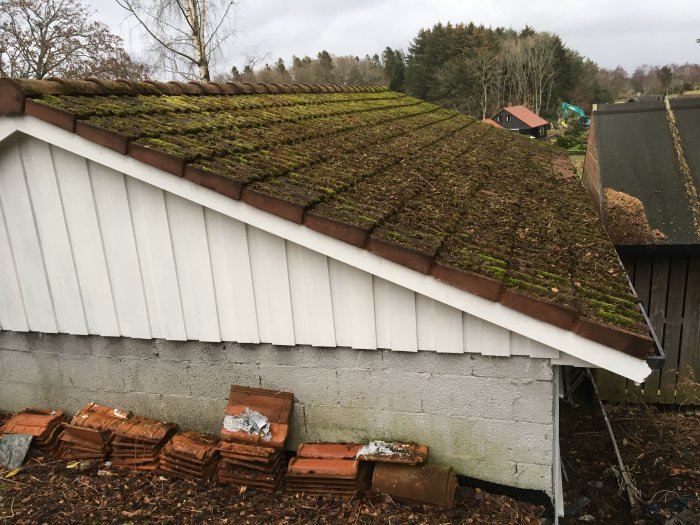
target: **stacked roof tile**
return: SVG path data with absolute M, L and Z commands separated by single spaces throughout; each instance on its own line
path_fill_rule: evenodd
M 87 139 L 254 206 L 368 250 L 403 265 L 631 355 L 644 358 L 653 352 L 652 340 L 619 260 L 568 160 L 545 145 L 483 125 L 463 115 L 381 88 L 259 84 L 140 83 L 121 81 L 23 81 L 0 79 L 0 114 L 26 113 L 71 131 Z
M 116 425 L 111 442 L 112 451 L 110 457 L 113 465 L 118 466 L 136 468 L 143 470 L 154 470 L 158 465 L 159 454 L 162 447 L 178 429 L 178 425 L 141 416 L 137 416 L 130 419 L 122 421 Z
M 369 465 L 359 461 L 356 456 L 362 445 L 348 444 L 333 444 L 312 443 L 300 445 L 297 451 L 297 456 L 290 460 L 285 478 L 287 490 L 312 495 L 319 495 L 328 494 L 345 497 L 352 497 L 363 492 L 368 487 L 370 472 Z
M 286 459 L 283 450 L 289 427 L 289 421 L 294 399 L 293 394 L 256 388 L 233 385 L 230 391 L 229 401 L 226 407 L 219 448 L 222 457 L 218 471 L 218 481 L 276 491 L 282 481 L 286 467 Z
M 217 448 L 218 444 L 218 438 L 194 431 L 186 431 L 172 437 L 160 451 L 158 470 L 165 474 L 186 479 L 191 479 L 203 482 L 210 481 L 218 466 L 220 456 Z
M 114 430 L 118 425 L 132 416 L 130 412 L 96 404 L 90 403 L 78 412 L 73 418 L 69 424 L 64 425 L 64 429 L 59 438 L 60 444 L 58 454 L 61 459 L 75 459 L 104 461 L 111 451 L 110 444 Z
M 33 436 L 32 445 L 38 449 L 43 455 L 52 455 L 56 453 L 59 446 L 59 442 L 58 438 L 61 432 L 63 423 L 69 420 L 62 410 L 31 409 L 26 409 L 11 417 L 2 428 L 1 433 L 6 434 L 29 434 Z

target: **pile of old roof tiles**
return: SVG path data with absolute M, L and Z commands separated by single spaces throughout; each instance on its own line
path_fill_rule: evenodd
M 130 412 L 96 404 L 90 403 L 75 415 L 69 424 L 64 425 L 64 430 L 59 437 L 60 443 L 57 455 L 62 459 L 72 459 L 104 461 L 111 451 L 110 443 L 114 429 L 121 423 L 132 416 Z
M 226 407 L 223 425 L 220 435 L 222 440 L 219 446 L 219 451 L 222 457 L 218 471 L 218 482 L 249 486 L 273 491 L 278 488 L 284 475 L 286 464 L 283 448 L 289 429 L 289 421 L 294 399 L 293 394 L 289 393 L 232 385 L 229 400 Z
M 220 458 L 217 447 L 219 440 L 215 437 L 192 431 L 186 431 L 172 437 L 163 447 L 160 453 L 158 470 L 165 474 L 177 477 L 205 482 L 209 481 L 216 470 Z
M 142 470 L 154 470 L 158 467 L 160 450 L 163 446 L 178 429 L 178 425 L 141 416 L 137 416 L 118 423 L 114 429 L 111 443 L 112 451 L 110 458 L 114 466 L 136 468 Z
M 370 472 L 369 465 L 358 460 L 356 456 L 362 445 L 352 444 L 332 444 L 310 443 L 300 445 L 297 451 L 297 456 L 290 461 L 285 479 L 288 491 L 297 492 L 313 495 L 322 495 L 327 494 L 344 497 L 353 497 L 364 492 L 368 485 Z
M 32 445 L 38 449 L 43 455 L 54 455 L 58 449 L 59 442 L 58 438 L 62 430 L 64 424 L 68 419 L 63 410 L 26 409 L 11 417 L 4 426 L 1 433 L 6 434 L 29 434 L 33 436 Z

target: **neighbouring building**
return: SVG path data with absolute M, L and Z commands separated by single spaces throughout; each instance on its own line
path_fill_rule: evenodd
M 516 131 L 521 134 L 528 135 L 537 138 L 545 138 L 551 126 L 549 122 L 543 119 L 525 106 L 517 105 L 519 106 L 507 106 L 503 108 L 491 117 L 492 121 L 504 128 Z
M 700 99 L 676 99 L 678 100 L 599 105 L 593 114 L 584 169 L 584 182 L 598 209 L 606 228 L 643 303 L 667 356 L 665 370 L 652 374 L 643 386 L 643 390 L 619 377 L 607 377 L 601 390 L 608 399 L 639 398 L 640 392 L 646 401 L 673 404 L 700 403 L 686 382 L 697 377 L 700 370 L 700 200 L 697 195 L 700 184 Z
M 603 368 L 640 383 L 658 361 L 653 339 L 614 250 L 568 159 L 534 141 L 482 124 L 460 114 L 383 88 L 268 84 L 222 84 L 1 79 L 0 92 L 0 410 L 14 410 L 33 405 L 75 409 L 92 400 L 204 430 L 219 429 L 229 386 L 234 383 L 294 392 L 295 401 L 289 447 L 304 441 L 352 441 L 382 438 L 427 444 L 433 461 L 450 464 L 461 474 L 501 484 L 547 492 L 563 513 L 558 432 L 560 382 L 563 366 Z

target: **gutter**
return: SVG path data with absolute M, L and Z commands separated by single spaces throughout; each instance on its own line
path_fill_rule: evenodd
M 646 358 L 646 361 L 649 367 L 653 370 L 660 370 L 666 363 L 667 357 L 653 327 L 643 304 L 639 302 L 640 311 L 649 330 L 649 334 L 653 341 L 654 353 Z M 625 272 L 630 288 L 634 293 L 636 297 L 637 295 L 636 291 L 632 283 L 626 270 Z M 623 269 L 625 268 L 620 259 L 620 264 Z
M 646 358 L 647 363 L 652 370 L 660 370 L 666 363 L 667 357 L 652 326 L 645 309 L 643 305 L 640 302 L 640 310 L 649 328 L 650 336 L 653 338 L 654 354 Z

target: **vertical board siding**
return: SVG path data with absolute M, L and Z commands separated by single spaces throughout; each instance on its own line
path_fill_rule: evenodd
M 28 320 L 29 329 L 33 331 L 54 333 L 58 330 L 41 250 L 29 195 L 19 147 L 15 141 L 0 157 L 0 198 L 3 209 L 8 237 L 13 256 Z
M 294 325 L 288 275 L 285 240 L 253 227 L 247 227 L 249 248 L 258 323 L 261 341 L 290 346 L 295 344 Z
M 209 209 L 205 209 L 205 216 L 212 266 L 222 340 L 250 343 L 260 342 L 247 237 L 246 226 L 242 223 Z
M 464 353 L 464 346 L 462 312 L 456 309 L 433 300 L 420 294 L 416 294 L 417 341 L 419 350 L 430 350 L 442 353 Z
M 214 342 L 221 341 L 217 308 L 203 206 L 166 192 L 165 201 L 173 250 L 187 337 L 189 339 Z
M 40 242 L 59 332 L 82 335 L 87 335 L 87 324 L 75 268 L 71 245 L 65 223 L 64 214 L 50 149 L 47 143 L 25 136 L 18 141 L 23 161 L 27 185 L 34 210 L 40 210 L 34 217 Z
M 375 304 L 373 292 L 373 280 L 370 274 L 331 258 L 329 262 L 329 277 L 331 285 L 331 296 L 333 308 L 334 325 L 337 345 L 359 349 L 377 349 L 375 318 Z
M 121 334 L 128 337 L 141 338 L 152 338 L 150 324 L 129 207 L 124 175 L 101 165 L 89 161 L 88 167 L 108 271 Z
M 295 339 L 297 343 L 331 347 L 336 346 L 336 341 L 333 318 L 333 311 L 327 258 L 323 255 L 287 241 L 286 250 L 293 315 Z
M 0 198 L 0 269 L 0 323 L 0 329 L 4 328 L 9 330 L 24 331 L 29 331 L 22 295 L 15 266 L 14 259 L 7 232 L 2 204 Z
M 691 384 L 698 376 L 700 369 L 700 258 L 680 256 L 658 257 L 622 257 L 622 261 L 647 312 L 656 334 L 666 354 L 667 359 L 663 370 L 652 373 L 641 387 L 621 377 L 601 370 L 597 372 L 597 380 L 602 399 L 614 401 L 642 401 L 666 404 L 700 404 L 700 399 Z
M 465 351 L 472 353 L 479 353 L 492 356 L 507 357 L 511 355 L 510 348 L 510 336 L 511 332 L 498 326 L 468 314 L 464 313 L 463 317 L 464 345 Z
M 377 339 L 377 347 L 401 351 L 416 352 L 418 349 L 415 295 L 413 291 L 403 288 L 381 278 L 374 276 L 373 283 Z
M 163 190 L 127 176 L 126 184 L 144 287 L 153 337 L 175 340 L 183 340 L 187 339 L 177 277 Z
M 293 243 L 74 154 L 23 135 L 6 142 L 0 152 L 0 266 L 0 329 L 176 340 L 225 341 L 287 345 L 306 344 L 321 347 L 383 348 L 412 352 L 423 350 L 451 353 L 470 352 L 496 356 L 522 355 L 558 359 L 558 352 L 400 286 Z M 689 334 L 683 344 L 693 344 Z
M 668 293 L 666 297 L 659 296 L 658 300 L 666 303 L 666 319 L 665 332 L 662 345 L 667 357 L 667 362 L 662 371 L 660 381 L 659 396 L 661 403 L 674 403 L 680 356 L 681 333 L 683 329 L 683 312 L 686 290 L 686 281 L 688 265 L 688 259 L 684 257 L 675 257 L 671 259 L 668 280 Z M 654 395 L 648 396 L 645 387 L 645 396 L 648 400 L 653 399 Z M 653 311 L 655 307 L 652 302 L 649 308 Z
M 52 147 L 52 155 L 62 202 L 64 217 L 68 230 L 72 248 L 72 252 L 85 313 L 88 333 L 107 336 L 120 336 L 120 332 L 110 283 L 86 160 L 65 150 Z
M 697 390 L 697 384 L 700 380 L 700 258 L 691 258 L 688 263 L 686 287 L 685 306 L 683 316 L 683 327 L 678 365 L 678 396 L 681 400 L 700 405 L 700 396 Z
M 546 358 L 554 360 L 565 359 L 568 357 L 563 355 L 557 350 L 541 343 L 530 339 L 516 333 L 510 332 L 510 351 L 511 355 L 525 355 L 538 358 Z M 568 356 L 571 360 L 575 360 L 575 358 Z

